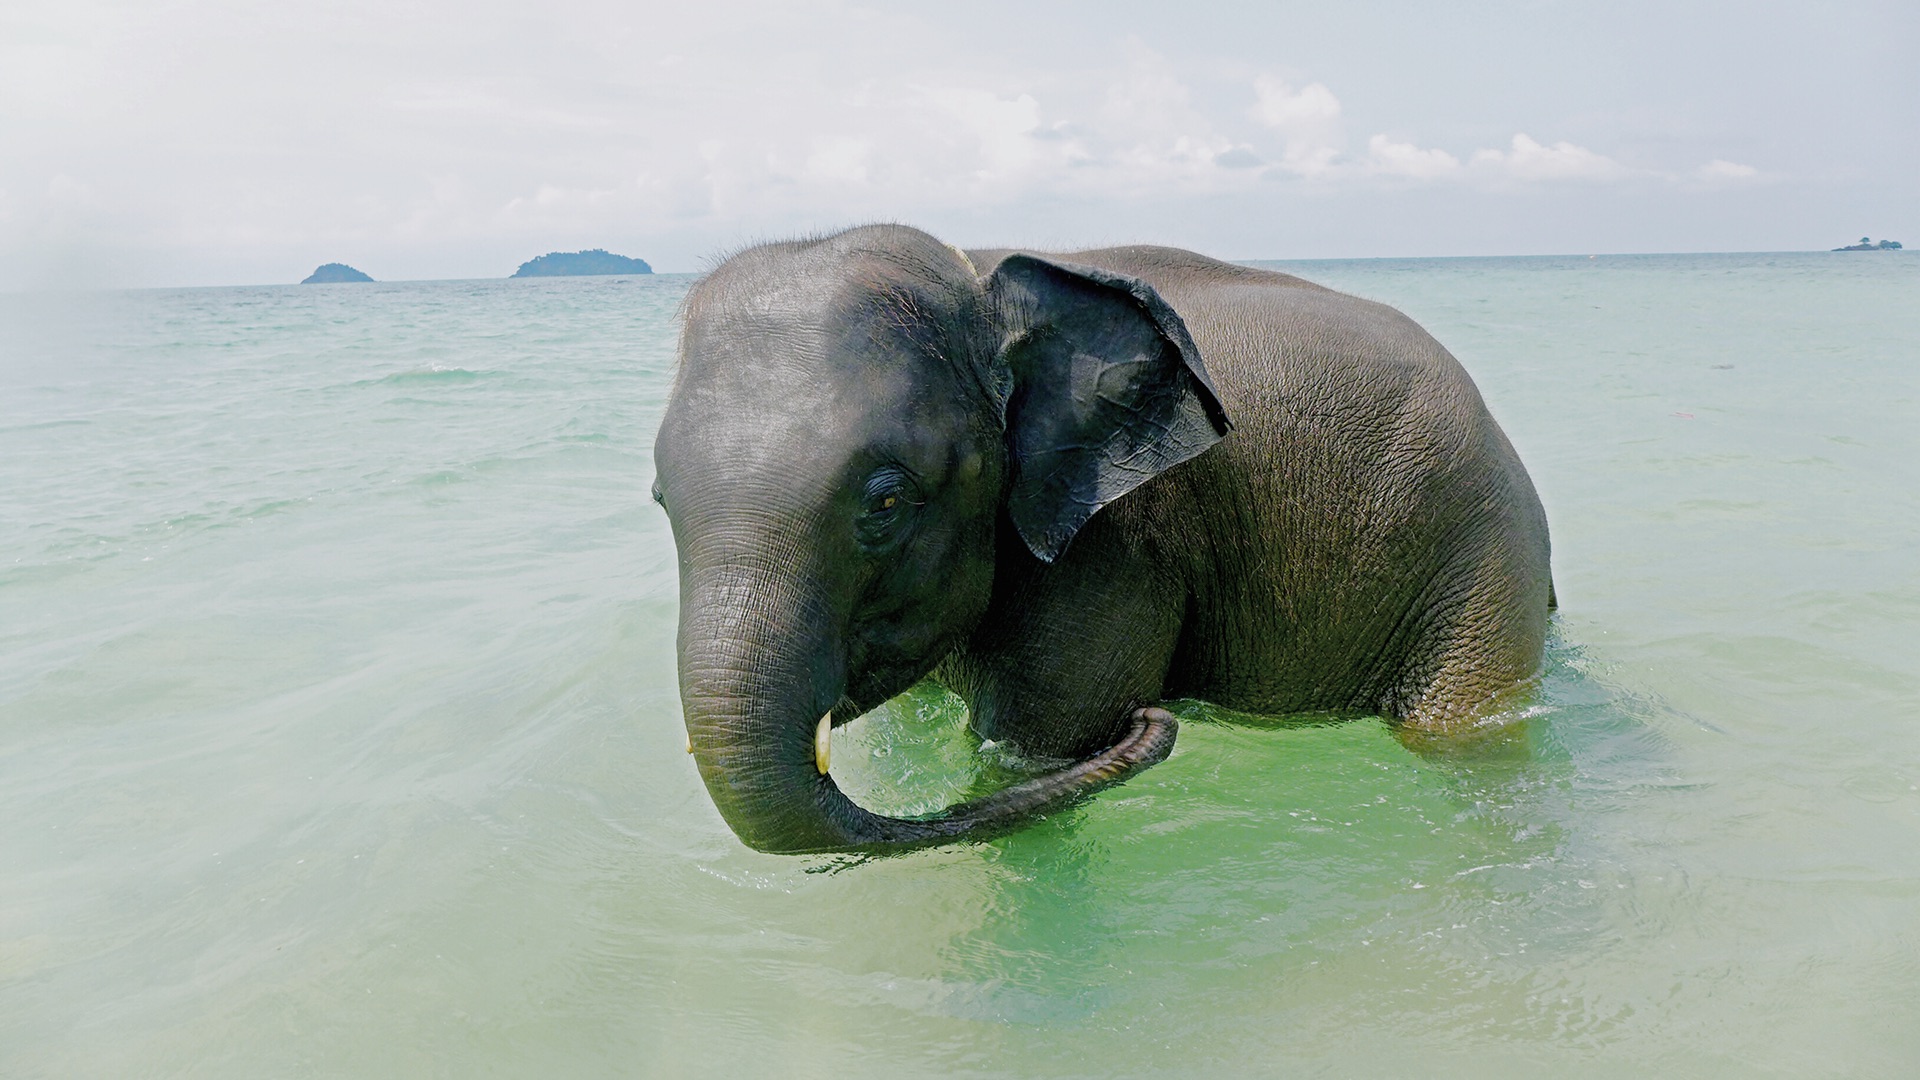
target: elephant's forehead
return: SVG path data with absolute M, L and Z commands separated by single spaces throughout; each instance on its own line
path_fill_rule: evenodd
M 674 404 L 698 402 L 700 409 L 748 410 L 765 417 L 856 413 L 883 414 L 914 410 L 947 389 L 955 374 L 939 330 L 882 301 L 860 304 L 814 297 L 804 301 L 756 296 L 749 302 L 732 303 L 690 321 L 683 342 Z
M 688 385 L 672 404 L 662 428 L 662 452 L 684 465 L 720 473 L 766 468 L 774 472 L 795 472 L 843 458 L 863 425 L 863 417 L 840 405 L 831 389 L 810 385 L 780 386 L 777 379 L 746 386 L 725 382 Z
M 687 350 L 669 409 L 694 412 L 710 421 L 721 415 L 751 416 L 769 425 L 793 422 L 822 427 L 863 414 L 885 414 L 913 408 L 937 373 L 899 349 L 858 334 L 801 331 L 775 326 L 761 333 L 744 332 L 717 336 Z
M 937 395 L 927 392 L 925 373 L 880 352 L 856 350 L 851 343 L 822 334 L 760 335 L 746 341 L 729 339 L 688 354 L 661 429 L 660 450 L 663 461 L 675 468 L 698 469 L 708 482 L 726 478 L 827 478 L 838 473 L 856 456 L 875 445 L 894 443 L 927 429 Z

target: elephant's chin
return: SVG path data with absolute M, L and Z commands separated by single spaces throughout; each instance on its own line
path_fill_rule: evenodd
M 1176 718 L 1164 709 L 1149 707 L 1134 711 L 1127 733 L 1111 747 L 1062 768 L 925 817 L 901 818 L 876 814 L 857 805 L 838 787 L 829 773 L 832 732 L 839 709 L 820 718 L 815 731 L 816 784 L 813 803 L 830 827 L 824 832 L 831 840 L 767 845 L 742 836 L 762 850 L 778 853 L 805 853 L 831 851 L 896 852 L 957 841 L 987 839 L 1024 824 L 1036 816 L 1064 808 L 1167 758 L 1179 730 Z

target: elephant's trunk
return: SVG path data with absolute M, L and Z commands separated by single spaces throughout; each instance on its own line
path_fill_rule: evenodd
M 718 810 L 741 840 L 757 850 L 779 853 L 900 850 L 962 838 L 984 838 L 1092 793 L 1166 757 L 1178 728 L 1174 717 L 1160 709 L 1138 709 L 1127 734 L 1112 747 L 1068 767 L 924 818 L 906 819 L 873 814 L 849 800 L 825 770 L 823 721 L 841 698 L 846 682 L 845 650 L 825 605 L 791 582 L 780 582 L 773 575 L 730 573 L 683 589 L 680 653 L 681 689 L 691 751 Z

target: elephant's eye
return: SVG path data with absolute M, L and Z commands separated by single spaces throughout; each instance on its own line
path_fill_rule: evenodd
M 665 509 L 666 503 L 664 494 L 656 478 L 651 487 L 651 499 Z
M 902 520 L 919 504 L 911 478 L 903 472 L 892 469 L 883 469 L 868 480 L 864 490 L 858 528 L 862 542 L 870 546 L 885 544 L 897 533 Z
M 869 517 L 890 515 L 901 509 L 906 503 L 902 493 L 895 491 L 869 494 L 863 508 L 863 515 Z

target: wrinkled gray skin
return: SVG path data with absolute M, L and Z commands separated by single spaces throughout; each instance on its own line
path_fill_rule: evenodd
M 688 298 L 677 378 L 656 444 L 656 494 L 671 517 L 680 566 L 679 674 L 689 745 L 718 810 L 745 843 L 765 851 L 888 850 L 996 833 L 1160 761 L 1171 749 L 1176 723 L 1156 702 L 1193 697 L 1254 714 L 1340 709 L 1384 715 L 1415 731 L 1449 731 L 1538 668 L 1551 602 L 1547 524 L 1527 474 L 1466 373 L 1439 344 L 1399 312 L 1292 278 L 1161 247 L 1129 247 L 1046 256 L 999 251 L 959 252 L 905 226 L 867 226 L 819 240 L 758 246 L 724 261 Z M 824 713 L 839 726 L 932 674 L 967 701 L 977 733 L 1074 765 L 923 820 L 880 817 L 852 803 L 816 765 L 815 730 Z

